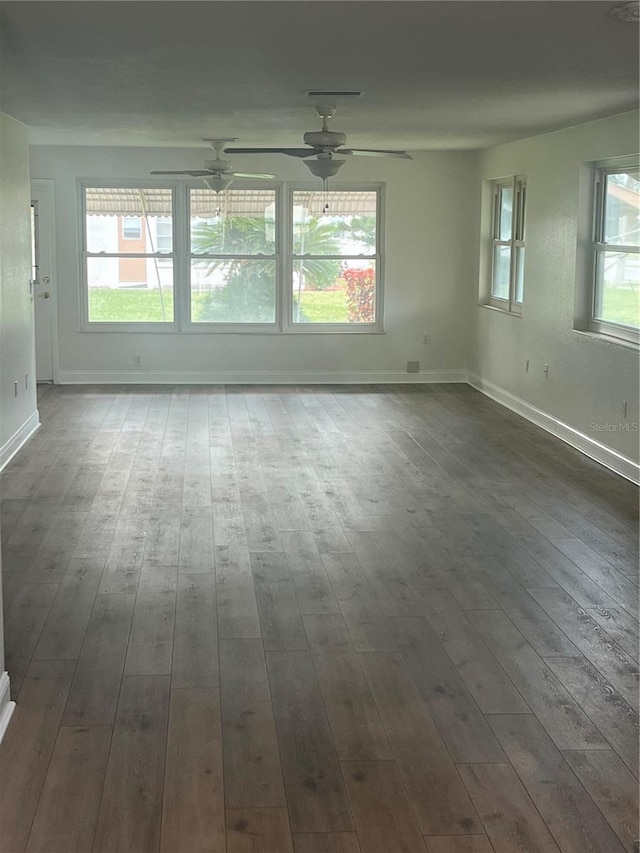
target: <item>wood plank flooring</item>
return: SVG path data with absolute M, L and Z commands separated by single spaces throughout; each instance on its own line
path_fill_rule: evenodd
M 17 708 L 0 751 L 0 853 L 603 853 L 632 852 L 638 835 L 638 489 L 462 384 L 432 386 L 91 386 L 39 388 L 42 426 L 0 477 L 6 660 Z

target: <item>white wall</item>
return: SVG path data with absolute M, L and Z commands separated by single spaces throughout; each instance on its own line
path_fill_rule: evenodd
M 31 424 L 37 416 L 36 405 L 34 331 L 33 305 L 29 289 L 30 271 L 30 196 L 27 130 L 25 126 L 5 114 L 0 113 L 0 313 L 1 321 L 0 344 L 0 469 L 24 437 L 25 425 Z M 25 376 L 29 377 L 29 388 L 25 390 Z M 17 397 L 13 389 L 16 380 L 18 384 Z
M 344 182 L 386 181 L 385 335 L 256 335 L 104 333 L 80 333 L 77 178 L 138 179 L 147 177 L 152 169 L 196 168 L 208 155 L 206 149 L 122 148 L 35 146 L 31 150 L 32 177 L 55 180 L 58 275 L 58 305 L 60 381 L 153 379 L 166 378 L 186 381 L 206 378 L 277 381 L 295 374 L 301 381 L 326 378 L 368 381 L 444 377 L 439 371 L 465 371 L 471 316 L 459 310 L 468 294 L 472 255 L 461 235 L 470 233 L 473 213 L 468 196 L 475 167 L 474 153 L 419 153 L 413 162 L 353 157 L 340 173 Z M 282 180 L 310 180 L 306 166 L 290 157 L 242 157 L 244 170 L 275 171 Z M 407 375 L 406 361 L 420 361 L 424 376 Z M 142 356 L 142 371 L 134 369 L 134 354 Z M 431 335 L 431 344 L 423 344 L 424 333 Z
M 634 112 L 485 150 L 479 154 L 477 182 L 515 174 L 527 175 L 527 221 L 524 310 L 521 318 L 500 313 L 486 307 L 474 306 L 474 341 L 468 367 L 491 392 L 490 384 L 550 416 L 548 427 L 555 420 L 633 460 L 638 461 L 638 433 L 618 428 L 605 432 L 595 431 L 591 425 L 606 423 L 617 425 L 622 419 L 622 400 L 629 401 L 628 426 L 638 422 L 638 350 L 573 330 L 576 286 L 588 275 L 585 246 L 578 247 L 580 214 L 590 203 L 590 187 L 584 183 L 585 163 L 638 152 L 638 114 Z M 549 376 L 547 380 L 542 369 L 549 363 Z M 529 373 L 524 372 L 526 359 L 531 363 Z M 477 304 L 478 284 L 476 275 L 475 295 Z
M 33 315 L 33 308 L 29 291 L 30 265 L 30 239 L 29 208 L 30 204 L 27 128 L 5 114 L 0 113 L 0 405 L 0 469 L 37 425 Z M 0 740 L 6 726 L 10 710 L 7 678 L 4 669 L 4 653 L 2 611 L 0 606 Z M 25 375 L 29 375 L 29 390 L 25 390 Z M 18 382 L 17 397 L 14 391 L 14 381 Z M 0 563 L 0 605 L 1 601 L 1 567 Z

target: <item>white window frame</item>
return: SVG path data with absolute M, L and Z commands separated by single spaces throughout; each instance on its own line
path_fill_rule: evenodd
M 187 294 L 188 302 L 188 311 L 187 330 L 196 333 L 280 333 L 282 324 L 281 315 L 281 300 L 279 292 L 280 284 L 283 279 L 282 272 L 282 223 L 283 219 L 282 202 L 282 185 L 274 182 L 266 182 L 255 183 L 243 181 L 237 188 L 245 190 L 274 190 L 275 212 L 275 231 L 274 252 L 270 254 L 245 255 L 241 254 L 233 255 L 218 253 L 201 253 L 195 254 L 191 252 L 190 227 L 190 189 L 202 189 L 201 185 L 189 183 L 185 188 L 186 196 L 186 238 L 188 245 L 187 263 L 188 267 Z M 274 322 L 238 322 L 234 323 L 193 321 L 191 317 L 191 260 L 205 260 L 209 258 L 225 260 L 240 259 L 272 259 L 275 264 L 275 317 Z
M 604 241 L 606 184 L 607 176 L 640 167 L 640 156 L 619 158 L 602 163 L 596 163 L 594 171 L 593 196 L 592 245 L 590 278 L 589 285 L 589 315 L 587 321 L 587 331 L 629 344 L 640 345 L 640 328 L 601 319 L 596 316 L 596 305 L 598 298 L 598 289 L 599 267 L 604 253 L 636 254 L 640 264 L 640 248 L 636 246 L 609 244 Z
M 377 195 L 376 246 L 375 263 L 376 267 L 375 322 L 368 324 L 338 323 L 292 323 L 292 286 L 293 256 L 291 252 L 293 227 L 293 191 L 318 191 L 318 183 L 273 182 L 268 184 L 243 181 L 238 187 L 245 189 L 274 189 L 276 201 L 276 319 L 274 323 L 223 323 L 191 321 L 190 260 L 190 225 L 189 190 L 201 187 L 197 181 L 138 180 L 124 179 L 119 180 L 85 179 L 77 181 L 79 251 L 79 284 L 80 331 L 91 333 L 146 333 L 233 334 L 237 333 L 289 335 L 338 334 L 380 334 L 384 332 L 383 323 L 384 291 L 385 187 L 383 183 L 331 183 L 330 190 L 349 192 L 375 191 Z M 172 191 L 173 250 L 170 254 L 165 252 L 145 253 L 92 253 L 87 251 L 85 190 L 90 188 L 165 189 Z M 150 257 L 173 261 L 173 291 L 174 313 L 173 322 L 90 321 L 88 315 L 87 258 L 92 256 L 124 258 Z
M 307 192 L 322 193 L 317 184 L 306 183 L 289 183 L 285 213 L 286 227 L 284 261 L 283 290 L 283 331 L 289 334 L 367 334 L 383 332 L 384 257 L 382 249 L 384 234 L 384 197 L 385 185 L 381 183 L 329 185 L 328 189 L 343 192 L 376 192 L 376 252 L 370 255 L 298 255 L 293 253 L 293 201 L 295 192 Z M 375 319 L 373 323 L 296 323 L 293 319 L 293 270 L 295 261 L 304 259 L 333 260 L 364 259 L 374 261 L 376 276 L 374 299 L 374 313 Z
M 522 301 L 517 299 L 517 281 L 521 264 L 526 263 L 525 246 L 526 202 L 526 178 L 520 174 L 512 177 L 492 181 L 491 233 L 490 248 L 490 269 L 488 293 L 486 304 L 508 313 L 521 315 L 523 310 L 524 292 L 524 269 L 522 269 L 523 285 Z M 510 251 L 509 282 L 509 295 L 505 298 L 494 295 L 494 286 L 496 278 L 496 249 L 501 246 L 508 247 Z M 506 187 L 513 190 L 513 202 L 511 222 L 511 233 L 509 238 L 500 239 L 500 221 L 502 192 Z
M 163 333 L 179 331 L 180 307 L 178 303 L 179 296 L 176 286 L 179 274 L 179 254 L 176 247 L 178 236 L 176 225 L 176 212 L 179 206 L 178 194 L 174 184 L 149 180 L 135 181 L 131 180 L 111 181 L 85 179 L 78 181 L 78 231 L 80 238 L 79 280 L 80 284 L 80 331 L 93 333 L 136 332 L 156 332 Z M 165 189 L 172 193 L 173 249 L 171 253 L 163 252 L 147 253 L 119 252 L 109 253 L 88 251 L 87 244 L 86 189 Z M 148 259 L 171 260 L 173 264 L 173 320 L 169 322 L 155 321 L 98 321 L 89 319 L 88 278 L 88 259 L 92 257 L 103 258 L 132 259 L 139 258 Z

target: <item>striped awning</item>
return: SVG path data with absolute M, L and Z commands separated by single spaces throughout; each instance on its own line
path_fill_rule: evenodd
M 170 216 L 172 212 L 172 193 L 170 189 L 162 188 L 114 188 L 110 187 L 92 188 L 85 188 L 85 204 L 87 214 L 95 215 L 132 216 Z
M 136 188 L 90 187 L 85 189 L 86 211 L 88 215 L 117 216 L 141 216 L 167 217 L 172 215 L 172 191 L 166 188 Z M 219 210 L 226 215 L 270 217 L 267 209 L 275 204 L 275 189 L 238 189 L 233 187 L 219 194 L 207 189 L 192 189 L 190 194 L 191 214 L 197 217 L 213 217 Z M 294 196 L 294 205 L 304 208 L 312 214 L 321 214 L 328 202 L 330 215 L 376 215 L 376 192 L 368 191 L 347 192 L 338 190 L 320 191 L 295 191 Z

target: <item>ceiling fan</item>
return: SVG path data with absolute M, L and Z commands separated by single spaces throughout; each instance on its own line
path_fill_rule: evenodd
M 300 158 L 314 157 L 317 159 L 304 162 L 312 173 L 326 181 L 329 177 L 333 177 L 346 161 L 334 158 L 334 154 L 345 155 L 384 157 L 392 157 L 406 159 L 413 159 L 406 151 L 379 149 L 355 149 L 345 148 L 347 139 L 346 134 L 328 129 L 328 122 L 337 111 L 334 104 L 316 104 L 315 109 L 322 122 L 322 130 L 306 132 L 303 137 L 304 144 L 308 147 L 300 148 L 276 147 L 228 148 L 228 153 L 277 153 Z
M 209 142 L 216 154 L 215 159 L 205 161 L 203 169 L 197 170 L 165 171 L 151 171 L 151 175 L 180 175 L 202 179 L 209 189 L 219 193 L 227 189 L 235 179 L 250 179 L 271 180 L 275 178 L 276 174 L 239 172 L 234 171 L 232 164 L 221 156 L 226 150 L 226 143 L 237 141 L 237 138 L 226 138 L 222 139 L 204 139 L 203 141 Z

